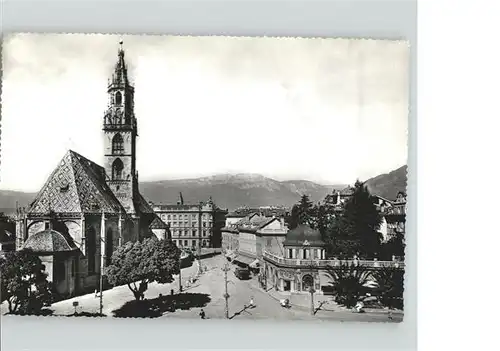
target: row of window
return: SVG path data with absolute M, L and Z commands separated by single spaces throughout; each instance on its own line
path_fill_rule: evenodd
M 172 227 L 198 227 L 198 223 L 196 222 L 192 222 L 191 224 L 187 221 L 182 222 L 178 222 L 174 221 L 174 222 L 167 221 L 166 223 Z M 212 227 L 212 222 L 203 222 L 202 225 L 204 228 L 208 227 Z
M 324 259 L 325 257 L 325 253 L 323 249 L 293 249 L 289 248 L 288 251 L 288 257 L 286 258 L 295 259 Z
M 178 246 L 185 247 L 189 247 L 189 240 L 173 240 L 174 243 Z M 197 245 L 197 240 L 191 240 L 191 247 L 196 247 Z M 208 241 L 206 240 L 202 240 L 202 247 L 207 247 L 208 245 Z
M 173 236 L 197 236 L 197 233 L 199 233 L 195 230 L 173 230 L 172 233 Z M 208 231 L 202 231 L 202 236 L 204 237 L 208 236 Z
M 172 214 L 174 215 L 168 214 L 162 214 L 161 217 L 164 220 L 171 220 L 171 219 L 175 220 L 179 219 L 179 220 L 183 219 L 187 219 L 189 218 L 189 214 Z M 191 218 L 195 220 L 197 219 L 198 215 L 199 214 L 191 214 Z M 209 219 L 210 217 L 211 216 L 207 214 L 203 214 L 202 217 L 204 219 Z

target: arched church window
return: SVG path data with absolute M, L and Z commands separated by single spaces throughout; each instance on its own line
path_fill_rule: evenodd
M 115 135 L 112 140 L 112 154 L 120 154 L 124 152 L 124 144 L 123 137 L 119 133 Z
M 115 160 L 112 165 L 112 179 L 115 180 L 121 180 L 123 175 L 123 170 L 124 166 L 122 161 L 119 158 Z
M 122 104 L 122 95 L 120 91 L 118 91 L 117 93 L 116 91 L 115 98 L 115 104 L 120 105 Z

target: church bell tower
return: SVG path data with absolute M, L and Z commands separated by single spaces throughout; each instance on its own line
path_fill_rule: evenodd
M 127 72 L 127 66 L 125 62 L 125 54 L 123 48 L 123 41 L 120 41 L 120 46 L 118 52 L 118 59 L 111 77 L 108 81 L 107 94 L 108 92 L 108 105 L 103 122 L 104 144 L 104 166 L 106 174 L 106 182 L 117 198 L 126 209 L 127 213 L 134 214 L 136 199 L 138 192 L 138 175 L 136 169 L 136 153 L 137 123 L 134 112 L 134 87 L 129 83 Z

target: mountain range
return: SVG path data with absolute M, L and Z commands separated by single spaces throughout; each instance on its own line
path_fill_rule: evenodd
M 146 199 L 155 203 L 176 203 L 181 191 L 185 203 L 195 203 L 208 200 L 210 196 L 219 207 L 231 210 L 242 206 L 255 207 L 276 205 L 291 206 L 297 202 L 303 194 L 308 194 L 312 202 L 318 202 L 334 190 L 339 190 L 345 188 L 346 184 L 324 185 L 305 180 L 295 180 L 279 181 L 257 174 L 222 174 L 213 176 L 191 179 L 167 180 L 143 182 L 139 185 L 141 192 Z M 367 186 L 372 193 L 391 200 L 395 199 L 398 192 L 406 190 L 406 177 L 407 167 L 403 166 L 389 173 L 377 176 L 366 181 Z M 17 201 L 20 206 L 28 206 L 37 194 L 6 190 L 0 190 L 0 212 L 13 213 Z

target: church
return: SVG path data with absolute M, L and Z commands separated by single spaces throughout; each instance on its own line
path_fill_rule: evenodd
M 109 264 L 114 250 L 119 246 L 129 241 L 137 241 L 155 235 L 160 239 L 169 238 L 169 227 L 160 219 L 139 192 L 138 181 L 138 172 L 136 168 L 137 120 L 134 111 L 134 88 L 129 82 L 124 50 L 121 41 L 117 61 L 107 87 L 109 102 L 103 120 L 102 136 L 104 140 L 104 164 L 101 166 L 72 150 L 67 152 L 41 189 L 32 203 L 26 208 L 17 208 L 16 227 L 16 249 L 29 248 L 42 259 L 49 279 L 62 297 L 75 296 L 98 289 L 101 267 Z

